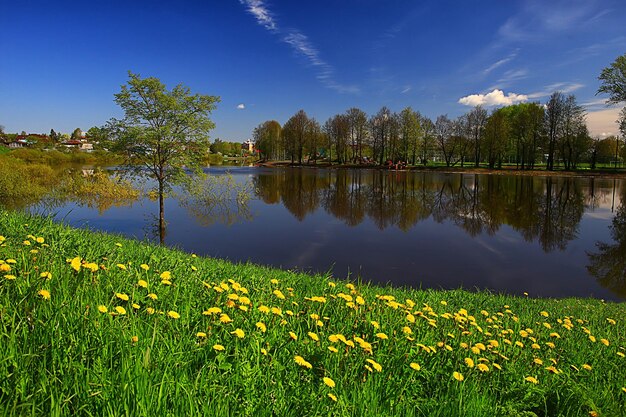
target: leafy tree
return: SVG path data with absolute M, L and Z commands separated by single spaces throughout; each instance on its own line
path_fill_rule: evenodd
M 280 159 L 284 152 L 284 147 L 282 143 L 282 128 L 279 122 L 273 120 L 262 123 L 253 130 L 253 139 L 255 143 L 255 147 L 259 150 L 260 156 L 263 160 L 271 160 Z
M 72 133 L 71 135 L 71 139 L 74 140 L 80 140 L 82 137 L 82 131 L 80 128 L 76 128 Z
M 456 154 L 457 150 L 457 142 L 454 136 L 454 122 L 447 117 L 447 115 L 441 115 L 437 117 L 434 128 L 437 143 L 447 166 L 450 167 L 453 163 L 453 158 Z
M 134 166 L 134 173 L 156 180 L 159 199 L 159 230 L 162 243 L 165 231 L 164 210 L 164 196 L 173 184 L 187 182 L 190 178 L 185 169 L 192 169 L 196 174 L 200 174 L 201 163 L 209 147 L 209 131 L 214 128 L 214 124 L 209 118 L 210 113 L 215 109 L 220 97 L 190 93 L 190 89 L 180 84 L 170 90 L 158 79 L 153 77 L 143 78 L 138 74 L 129 73 L 129 79 L 126 85 L 121 85 L 121 91 L 115 95 L 115 102 L 123 109 L 125 116 L 123 120 L 111 120 L 108 125 L 111 135 L 116 138 L 116 146 L 141 163 Z
M 617 104 L 621 102 L 626 102 L 626 54 L 618 57 L 609 67 L 604 68 L 598 78 L 601 82 L 601 85 L 598 89 L 597 93 L 603 93 L 611 95 L 607 101 L 608 104 Z
M 323 129 L 328 145 L 330 159 L 332 163 L 332 155 L 331 148 L 335 147 L 335 154 L 336 158 L 340 164 L 346 162 L 348 155 L 348 141 L 350 134 L 350 125 L 349 116 L 341 114 L 343 115 L 336 115 L 328 119 L 324 124 Z
M 401 133 L 400 158 L 404 161 L 411 160 L 411 164 L 415 165 L 416 156 L 418 152 L 419 144 L 419 139 L 421 134 L 420 117 L 419 113 L 415 112 L 411 107 L 407 107 L 401 111 L 400 115 Z
M 555 91 L 551 96 L 546 106 L 544 122 L 546 132 L 548 136 L 548 149 L 547 170 L 554 170 L 554 159 L 557 142 L 559 137 L 565 104 L 565 98 L 561 92 Z
M 467 115 L 467 129 L 473 144 L 474 154 L 474 163 L 475 167 L 478 167 L 481 159 L 481 141 L 488 115 L 486 110 L 480 105 L 473 108 Z
M 487 160 L 490 170 L 496 167 L 496 162 L 500 168 L 502 161 L 502 157 L 506 148 L 506 141 L 509 135 L 509 130 L 510 128 L 508 118 L 505 110 L 501 108 L 492 112 L 487 121 L 481 147 L 486 155 Z
M 52 141 L 56 143 L 57 142 L 59 141 L 60 137 L 58 133 L 53 129 L 51 129 L 50 132 L 49 136 Z
M 299 164 L 301 164 L 304 156 L 309 130 L 309 125 L 311 121 L 304 110 L 300 110 L 288 120 L 283 127 L 283 134 L 285 141 L 287 153 L 289 154 L 292 164 L 297 160 Z
M 352 158 L 354 163 L 357 159 L 361 164 L 363 156 L 362 152 L 367 138 L 367 116 L 365 112 L 357 108 L 350 108 L 346 113 L 347 118 L 349 125 L 349 135 L 352 147 Z

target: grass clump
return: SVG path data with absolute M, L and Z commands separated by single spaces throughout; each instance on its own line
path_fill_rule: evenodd
M 551 416 L 625 415 L 626 411 L 626 340 L 626 305 L 595 300 L 568 299 L 564 300 L 535 299 L 461 291 L 412 290 L 356 284 L 326 276 L 314 276 L 199 257 L 171 249 L 86 230 L 71 229 L 45 219 L 0 210 L 0 414 L 5 415 L 300 415 Z

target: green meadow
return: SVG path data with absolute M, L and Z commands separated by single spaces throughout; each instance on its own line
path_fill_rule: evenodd
M 461 290 L 447 291 L 381 287 L 323 275 L 312 275 L 195 256 L 178 250 L 86 230 L 73 229 L 48 219 L 0 210 L 0 415 L 172 416 L 191 415 L 240 416 L 366 415 L 433 416 L 626 416 L 626 304 L 590 299 L 540 299 Z

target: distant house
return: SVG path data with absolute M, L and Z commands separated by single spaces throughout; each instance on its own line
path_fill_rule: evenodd
M 8 143 L 8 145 L 7 146 L 12 149 L 22 148 L 28 146 L 29 146 L 29 142 L 27 140 L 23 139 L 17 139 L 16 141 Z
M 79 140 L 72 139 L 64 142 L 63 143 L 64 146 L 68 148 L 80 148 L 82 144 L 83 143 Z

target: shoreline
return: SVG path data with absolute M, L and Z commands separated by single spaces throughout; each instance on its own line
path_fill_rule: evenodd
M 465 167 L 432 167 L 412 166 L 402 169 L 389 169 L 376 165 L 340 164 L 335 165 L 326 163 L 312 164 L 299 164 L 286 161 L 269 161 L 267 162 L 257 162 L 254 166 L 269 168 L 291 168 L 348 169 L 369 169 L 394 172 L 432 172 L 448 174 L 470 174 L 493 175 L 537 176 L 542 177 L 556 176 L 567 177 L 580 177 L 595 178 L 622 179 L 626 178 L 626 171 L 623 170 L 618 172 L 607 170 L 583 170 L 573 171 L 557 170 L 553 171 L 539 170 L 522 170 L 514 168 L 491 169 L 487 168 Z

